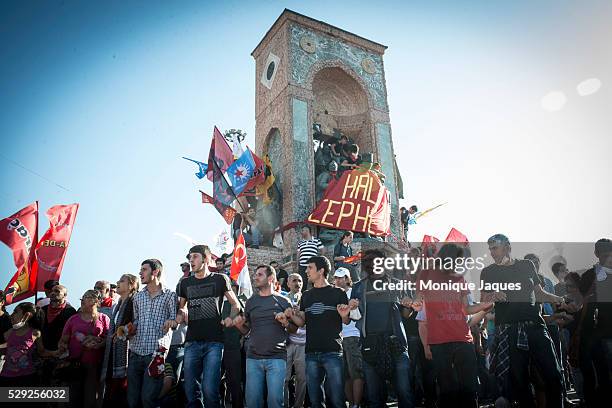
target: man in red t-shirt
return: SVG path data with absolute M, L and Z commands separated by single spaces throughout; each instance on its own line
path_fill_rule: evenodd
M 469 291 L 465 279 L 453 271 L 458 259 L 464 257 L 463 249 L 454 244 L 445 244 L 437 254 L 442 266 L 453 265 L 452 267 L 422 271 L 418 287 L 427 289 L 418 291 L 424 300 L 424 306 L 417 318 L 422 341 L 426 351 L 426 356 L 433 359 L 433 365 L 439 387 L 439 407 L 478 407 L 477 391 L 478 387 L 478 369 L 472 336 L 467 321 L 469 315 L 493 308 L 493 303 L 483 303 L 470 305 L 468 298 Z M 446 284 L 447 288 L 435 289 L 425 284 Z

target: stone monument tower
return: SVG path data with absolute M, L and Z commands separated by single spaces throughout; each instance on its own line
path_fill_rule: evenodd
M 386 177 L 385 185 L 390 191 L 392 235 L 400 236 L 400 225 L 398 201 L 400 190 L 392 140 L 383 61 L 383 55 L 387 47 L 328 24 L 285 9 L 251 54 L 256 61 L 256 154 L 269 155 L 281 195 L 281 226 L 306 219 L 315 206 L 314 153 L 316 144 L 313 138 L 313 123 L 319 123 L 323 134 L 344 134 L 358 144 L 362 153 L 372 153 L 374 162 L 379 162 Z M 294 251 L 298 230 L 290 230 L 283 235 L 287 249 Z

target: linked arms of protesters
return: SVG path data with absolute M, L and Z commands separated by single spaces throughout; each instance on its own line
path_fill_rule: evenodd
M 468 299 L 467 292 L 462 295 L 462 300 L 463 308 L 464 312 L 468 315 L 475 315 L 480 312 L 486 312 L 492 309 L 494 305 L 494 301 L 484 301 L 480 303 L 476 304 L 470 304 Z

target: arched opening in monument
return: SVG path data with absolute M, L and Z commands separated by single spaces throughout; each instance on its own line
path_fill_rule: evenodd
M 327 186 L 344 171 L 350 170 L 354 166 L 360 165 L 359 161 L 351 162 L 350 155 L 352 144 L 359 146 L 359 155 L 364 162 L 370 162 L 375 161 L 371 153 L 374 147 L 368 100 L 366 92 L 360 83 L 342 68 L 338 67 L 328 67 L 320 70 L 314 75 L 312 83 L 313 99 L 312 105 L 313 131 L 315 154 L 314 170 L 316 203 L 322 199 Z M 321 229 L 318 236 L 325 242 L 334 242 L 340 232 L 336 230 Z
M 314 148 L 315 148 L 315 180 L 329 169 L 329 163 L 336 160 L 340 171 L 347 169 L 341 165 L 347 152 L 342 150 L 353 144 L 359 145 L 359 154 L 367 159 L 369 153 L 373 151 L 373 145 L 368 101 L 367 96 L 361 84 L 344 70 L 338 67 L 330 67 L 319 70 L 313 77 L 312 88 L 314 98 L 312 104 Z M 321 193 L 321 188 L 316 181 L 317 189 Z M 338 143 L 343 137 L 349 138 Z
M 313 77 L 312 88 L 314 97 L 312 105 L 313 121 L 313 129 L 315 140 L 315 151 L 324 146 L 325 142 L 346 135 L 349 144 L 353 143 L 359 146 L 360 154 L 366 154 L 373 151 L 373 144 L 371 136 L 371 128 L 368 101 L 367 96 L 362 86 L 351 76 L 340 67 L 330 67 L 319 70 Z M 315 176 L 321 172 L 321 159 L 318 166 L 315 162 Z
M 341 68 L 335 67 L 320 69 L 313 78 L 312 88 L 314 96 L 313 105 L 313 122 L 320 125 L 323 135 L 332 136 L 339 133 L 347 136 L 360 146 L 363 151 L 372 151 L 370 136 L 369 110 L 367 96 L 361 85 Z

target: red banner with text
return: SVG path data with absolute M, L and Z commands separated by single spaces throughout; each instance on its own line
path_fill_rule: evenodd
M 10 248 L 13 253 L 14 261 L 17 270 L 6 287 L 5 293 L 7 294 L 6 299 L 7 304 L 27 298 L 35 294 L 36 274 L 32 272 L 33 250 L 37 246 L 38 202 L 35 202 L 16 213 L 4 219 L 0 220 L 0 241 L 4 243 Z
M 36 254 L 32 269 L 33 273 L 37 275 L 37 291 L 44 291 L 44 283 L 49 280 L 59 280 L 78 209 L 80 204 L 74 204 L 70 205 L 57 205 L 50 208 L 46 213 L 50 223 L 50 227 L 41 238 L 36 248 L 35 254 Z
M 374 172 L 361 169 L 344 172 L 340 179 L 326 190 L 323 198 L 312 213 L 308 216 L 307 222 L 321 227 L 365 233 L 377 236 L 385 236 L 390 234 L 390 213 L 389 192 Z

